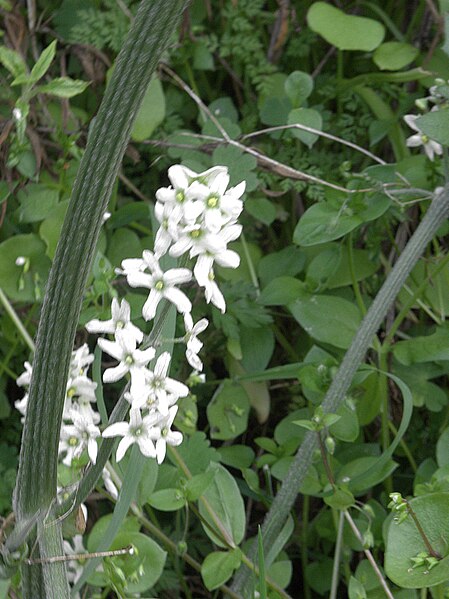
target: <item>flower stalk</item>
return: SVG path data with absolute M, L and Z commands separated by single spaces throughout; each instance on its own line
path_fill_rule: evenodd
M 341 405 L 352 382 L 353 378 L 372 342 L 373 338 L 400 290 L 420 257 L 440 226 L 449 215 L 449 187 L 447 186 L 435 195 L 427 212 L 392 269 L 369 309 L 356 334 L 322 403 L 324 413 L 335 413 Z M 309 431 L 296 455 L 279 492 L 275 498 L 263 524 L 262 530 L 265 550 L 271 546 L 279 534 L 298 494 L 298 490 L 306 475 L 312 462 L 314 451 L 318 445 L 316 433 Z M 250 578 L 250 571 L 241 567 L 235 579 L 231 589 L 241 593 L 246 589 Z M 254 542 L 251 557 L 253 557 L 257 548 Z
M 114 73 L 91 131 L 75 184 L 48 282 L 39 325 L 26 419 L 23 434 L 19 467 L 14 499 L 14 508 L 18 524 L 40 510 L 49 511 L 55 500 L 59 436 L 73 343 L 86 281 L 95 253 L 103 215 L 106 209 L 128 140 L 135 116 L 159 59 L 176 27 L 186 0 L 143 0 L 116 64 Z M 24 598 L 41 596 L 63 598 L 67 595 L 52 577 L 43 574 L 43 569 L 60 574 L 58 568 L 41 565 L 23 566 Z M 60 537 L 59 525 L 55 525 L 56 535 Z

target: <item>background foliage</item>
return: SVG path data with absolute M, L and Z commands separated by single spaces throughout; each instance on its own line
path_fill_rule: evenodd
M 121 261 L 152 247 L 154 191 L 166 183 L 166 168 L 177 161 L 199 172 L 218 164 L 229 166 L 232 184 L 247 180 L 243 239 L 233 244 L 243 259 L 239 269 L 219 272 L 228 306 L 225 316 L 210 307 L 207 316 L 214 323 L 205 336 L 206 384 L 191 385 L 192 394 L 181 403 L 176 425 L 187 436 L 184 443 L 161 468 L 148 461 L 129 514 L 112 548 L 136 544 L 140 557 L 105 561 L 104 572 L 92 574 L 86 596 L 135 596 L 148 591 L 157 597 L 215 597 L 239 566 L 306 432 L 296 422 L 309 424 L 362 318 L 422 214 L 433 189 L 445 183 L 445 157 L 430 161 L 425 154 L 405 145 L 410 132 L 402 116 L 419 112 L 414 102 L 427 95 L 436 78 L 449 79 L 449 53 L 445 34 L 448 6 L 430 1 L 280 2 L 256 0 L 193 1 L 148 91 L 136 122 L 101 237 L 80 320 L 79 345 L 88 339 L 82 325 L 92 318 L 108 318 L 110 299 L 123 292 L 112 278 Z M 385 566 L 394 598 L 446 597 L 448 577 L 442 562 L 427 575 L 424 568 L 409 571 L 422 541 L 409 521 L 395 528 L 387 514 L 388 494 L 395 490 L 411 498 L 426 527 L 447 511 L 449 422 L 448 397 L 449 348 L 446 315 L 449 310 L 449 275 L 446 222 L 409 278 L 365 362 L 372 368 L 359 372 L 336 422 L 326 425 L 327 459 L 317 454 L 279 543 L 263 560 L 269 579 L 267 597 L 321 597 L 338 588 L 338 597 L 375 599 L 386 595 L 362 550 L 369 547 L 380 566 Z M 87 135 L 137 3 L 125 0 L 43 0 L 26 5 L 0 0 L 3 25 L 0 52 L 1 102 L 0 281 L 5 307 L 12 306 L 31 337 L 35 334 L 46 280 Z M 32 353 L 7 309 L 0 312 L 0 475 L 0 510 L 5 518 L 10 513 L 21 428 L 20 416 L 12 405 L 21 395 L 14 382 Z M 100 488 L 88 501 L 87 548 L 94 552 L 107 524 L 114 502 Z M 355 504 L 351 513 L 364 541 L 339 524 L 341 511 Z M 290 125 L 296 124 L 317 129 L 373 152 L 380 161 L 350 145 Z M 175 353 L 173 372 L 181 381 L 190 377 Z M 137 311 L 146 297 L 135 291 L 126 297 Z M 383 373 L 395 375 L 409 387 L 410 398 Z M 17 575 L 1 592 L 18 592 Z M 61 484 L 67 484 L 78 473 L 61 471 Z M 331 580 L 334 563 L 341 562 L 337 584 Z M 329 468 L 339 491 L 330 495 Z M 104 398 L 109 412 L 116 398 L 112 393 Z M 397 443 L 393 456 L 381 459 L 392 443 Z M 445 530 L 437 525 L 445 557 Z M 412 556 L 401 551 L 413 545 Z

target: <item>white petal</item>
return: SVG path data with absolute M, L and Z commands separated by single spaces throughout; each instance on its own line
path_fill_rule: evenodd
M 201 372 L 203 368 L 203 364 L 197 354 L 193 352 L 190 348 L 186 348 L 186 358 L 188 362 L 192 367 L 193 369 L 198 371 Z
M 132 272 L 127 275 L 127 281 L 130 286 L 135 288 L 140 287 L 151 289 L 154 284 L 154 277 L 146 273 L 140 272 Z
M 176 191 L 173 189 L 169 187 L 165 187 L 157 190 L 155 195 L 157 200 L 160 202 L 164 203 L 168 203 L 175 202 L 176 198 Z
M 169 285 L 175 285 L 185 283 L 190 281 L 192 277 L 192 273 L 190 269 L 184 268 L 178 268 L 174 269 L 171 269 L 166 272 L 163 277 L 164 283 L 167 283 Z
M 209 322 L 207 318 L 201 318 L 193 327 L 192 332 L 194 335 L 198 335 L 202 333 L 208 326 Z
M 152 289 L 150 293 L 148 298 L 145 303 L 142 310 L 142 315 L 146 321 L 151 320 L 155 317 L 157 307 L 159 303 L 163 297 L 162 293 L 158 290 Z
M 171 356 L 169 352 L 163 352 L 159 357 L 156 363 L 154 370 L 154 375 L 159 378 L 165 378 L 167 375 L 170 366 Z
M 240 263 L 240 257 L 238 253 L 232 250 L 227 250 L 215 256 L 215 260 L 220 266 L 228 268 L 234 268 L 234 269 L 238 267 Z
M 116 456 L 116 461 L 119 462 L 124 456 L 128 448 L 133 444 L 135 440 L 130 436 L 125 436 L 120 442 L 117 449 Z
M 137 442 L 139 446 L 141 452 L 144 456 L 149 457 L 155 458 L 156 456 L 156 450 L 152 441 L 147 437 L 141 436 L 137 438 Z
M 170 256 L 177 257 L 182 255 L 187 252 L 192 245 L 192 239 L 186 235 L 177 240 L 178 241 L 170 248 L 169 252 Z
M 230 178 L 228 174 L 224 172 L 221 172 L 215 177 L 213 181 L 210 181 L 208 185 L 212 192 L 218 193 L 220 195 L 224 194 L 229 183 Z
M 183 436 L 181 432 L 175 431 L 170 431 L 166 437 L 166 439 L 167 443 L 173 446 L 177 446 L 181 444 L 183 440 Z
M 115 382 L 123 378 L 129 370 L 129 367 L 123 363 L 120 363 L 119 365 L 113 368 L 109 368 L 103 372 L 103 382 L 108 383 Z
M 164 293 L 164 297 L 174 304 L 179 312 L 183 314 L 186 312 L 190 312 L 192 308 L 192 304 L 188 298 L 183 292 L 173 286 L 172 288 L 165 289 Z
M 158 464 L 161 464 L 164 460 L 166 453 L 166 443 L 165 439 L 161 437 L 156 442 L 156 450 L 157 460 Z
M 112 319 L 107 321 L 101 321 L 97 319 L 93 319 L 84 325 L 86 329 L 89 333 L 104 333 L 113 334 L 115 331 L 115 324 Z
M 96 462 L 97 455 L 98 451 L 98 446 L 95 440 L 95 439 L 90 438 L 88 441 L 88 453 L 89 457 L 93 464 L 97 463 Z
M 194 275 L 196 280 L 201 287 L 207 286 L 209 279 L 209 274 L 212 268 L 214 260 L 212 256 L 205 254 L 203 254 L 198 257 L 194 269 Z
M 196 174 L 181 165 L 172 165 L 168 170 L 168 176 L 173 186 L 177 189 L 186 189 L 189 185 L 189 175 L 191 172 L 195 178 Z
M 120 436 L 126 436 L 127 432 L 128 432 L 129 426 L 127 422 L 117 422 L 109 426 L 103 431 L 102 436 L 107 438 L 111 437 Z
M 97 343 L 101 349 L 109 355 L 113 357 L 118 360 L 121 360 L 123 356 L 123 349 L 117 342 L 113 342 L 107 339 L 99 338 L 97 341 Z

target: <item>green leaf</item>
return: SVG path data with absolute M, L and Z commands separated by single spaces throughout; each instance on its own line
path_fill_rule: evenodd
M 22 75 L 26 75 L 27 68 L 26 64 L 19 53 L 11 49 L 4 46 L 0 46 L 0 63 L 16 78 Z
M 357 439 L 360 430 L 359 423 L 356 411 L 344 403 L 338 410 L 337 414 L 332 416 L 338 416 L 338 421 L 325 425 L 330 427 L 330 434 L 336 438 L 345 442 L 353 442 Z M 323 419 L 330 415 L 325 415 Z
M 208 590 L 213 590 L 218 588 L 229 580 L 235 570 L 240 566 L 242 555 L 241 550 L 237 548 L 226 552 L 217 551 L 209 553 L 205 559 L 201 567 L 201 574 L 205 585 Z
M 413 568 L 412 558 L 421 552 L 428 553 L 426 546 L 411 517 L 399 524 L 391 520 L 387 536 L 385 560 L 385 568 L 387 576 L 398 586 L 408 589 L 431 587 L 448 581 L 449 557 L 447 553 L 447 546 L 449 539 L 449 493 L 442 492 L 420 496 L 410 500 L 410 505 L 414 511 L 432 547 L 444 557 L 436 566 L 429 570 L 424 566 Z
M 51 95 L 62 98 L 70 98 L 80 94 L 91 84 L 84 81 L 71 79 L 70 77 L 59 77 L 61 78 L 56 78 L 46 84 L 38 86 L 33 91 L 34 95 L 40 93 Z
M 354 497 L 351 492 L 345 489 L 340 488 L 336 490 L 330 495 L 324 497 L 324 502 L 328 505 L 334 509 L 341 510 L 345 510 L 354 505 L 355 501 Z
M 25 302 L 32 302 L 36 301 L 36 285 L 38 286 L 41 293 L 47 279 L 51 263 L 45 253 L 45 245 L 41 239 L 35 234 L 29 234 L 27 235 L 17 235 L 8 239 L 0 244 L 0 280 L 2 289 L 10 299 Z M 23 267 L 16 265 L 15 261 L 19 257 L 24 257 L 29 260 L 30 267 L 27 273 L 23 273 Z
M 59 203 L 57 207 L 52 212 L 50 216 L 44 220 L 40 226 L 39 231 L 40 236 L 45 242 L 47 246 L 46 253 L 52 260 L 56 251 L 56 247 L 59 239 L 62 227 L 69 203 L 69 199 Z
M 158 510 L 166 512 L 177 511 L 186 505 L 186 497 L 180 489 L 174 488 L 168 488 L 153 492 L 147 500 L 150 505 Z
M 416 337 L 408 340 L 398 342 L 394 345 L 393 351 L 395 358 L 405 365 L 410 366 L 411 364 L 427 362 L 443 360 L 449 360 L 449 344 L 448 340 L 449 332 L 449 325 L 445 324 L 438 327 L 432 335 Z
M 207 416 L 211 429 L 211 438 L 223 440 L 232 439 L 243 433 L 247 427 L 249 408 L 249 400 L 247 394 L 241 385 L 237 385 L 230 382 L 226 382 L 219 387 L 207 407 Z
M 255 455 L 253 450 L 249 446 L 235 444 L 237 445 L 219 447 L 219 452 L 220 458 L 220 462 L 231 467 L 241 469 L 249 468 L 254 460 Z
M 289 125 L 297 124 L 319 130 L 322 130 L 322 119 L 321 115 L 317 110 L 310 108 L 295 108 L 289 112 L 287 121 Z M 300 129 L 292 129 L 292 134 L 305 144 L 310 148 L 312 147 L 319 137 L 317 134 L 304 131 Z
M 176 449 L 193 475 L 206 471 L 210 463 L 218 461 L 220 457 L 216 449 L 210 446 L 210 442 L 207 438 L 204 432 L 197 431 L 192 435 L 184 440 L 182 444 Z
M 41 184 L 29 184 L 18 192 L 17 196 L 21 205 L 18 210 L 18 217 L 21 222 L 28 223 L 38 222 L 49 216 L 56 207 L 59 200 L 59 193 L 57 189 L 54 189 Z
M 240 343 L 242 354 L 242 365 L 246 373 L 257 372 L 263 371 L 271 359 L 275 346 L 274 332 L 268 327 L 263 327 L 253 328 L 242 326 L 240 328 Z M 254 351 L 254 347 L 257 347 L 257 351 Z
M 394 41 L 382 43 L 375 51 L 373 56 L 373 60 L 378 67 L 382 70 L 387 70 L 394 71 L 399 70 L 411 63 L 419 54 L 419 50 L 410 44 Z
M 124 227 L 115 230 L 108 244 L 107 256 L 113 266 L 118 267 L 125 258 L 136 258 L 141 256 L 142 252 L 142 245 L 139 236 L 133 231 Z
M 439 467 L 441 467 L 449 465 L 449 428 L 446 428 L 440 436 L 437 442 L 436 451 L 437 462 Z
M 362 219 L 357 215 L 343 211 L 332 205 L 323 202 L 311 206 L 303 215 L 300 219 L 294 231 L 293 239 L 298 245 L 307 246 L 323 243 L 337 239 L 345 235 L 354 229 L 362 223 Z
M 191 478 L 187 483 L 185 488 L 186 492 L 186 496 L 188 501 L 196 501 L 202 495 L 212 482 L 216 473 L 212 470 L 207 471 L 196 475 Z
M 284 85 L 285 92 L 292 104 L 293 108 L 299 108 L 312 92 L 314 87 L 314 83 L 312 77 L 307 73 L 300 71 L 293 71 L 287 78 Z
M 125 588 L 129 596 L 134 596 L 147 590 L 153 587 L 161 576 L 163 572 L 167 556 L 167 554 L 154 540 L 147 535 L 137 532 L 132 533 L 128 532 L 120 532 L 110 547 L 111 550 L 117 550 L 131 545 L 135 548 L 135 552 L 131 555 L 124 556 L 121 558 L 112 558 L 113 562 L 121 569 L 125 576 L 126 580 Z
M 289 309 L 297 321 L 311 337 L 322 343 L 327 343 L 335 347 L 346 349 L 348 348 L 356 332 L 361 321 L 361 316 L 356 306 L 347 300 L 336 296 L 318 295 L 309 295 L 301 298 L 289 305 Z
M 259 303 L 267 306 L 276 305 L 286 305 L 294 301 L 304 294 L 304 283 L 298 279 L 287 276 L 282 276 L 276 278 L 269 282 L 267 286 L 262 291 L 258 299 Z
M 165 117 L 165 98 L 162 86 L 158 78 L 153 78 L 148 87 L 136 117 L 131 134 L 131 138 L 137 142 L 150 138 L 153 132 L 163 121 Z
M 200 500 L 199 505 L 199 512 L 208 525 L 202 523 L 204 530 L 209 538 L 217 545 L 223 548 L 227 548 L 227 544 L 222 538 L 218 528 L 215 517 L 219 520 L 221 528 L 225 530 L 228 537 L 237 545 L 241 542 L 244 536 L 246 527 L 245 518 L 245 509 L 243 500 L 236 482 L 233 476 L 224 468 L 218 464 L 211 464 L 208 468 L 216 473 L 214 479 L 203 495 L 208 504 Z M 214 515 L 211 514 L 209 507 L 213 510 Z
M 296 246 L 290 245 L 277 252 L 273 252 L 261 259 L 258 265 L 258 274 L 263 286 L 267 285 L 273 279 L 280 276 L 295 276 L 303 270 L 306 259 L 304 252 Z
M 49 68 L 56 54 L 56 47 L 57 41 L 55 40 L 44 49 L 31 71 L 31 75 L 24 75 L 17 77 L 12 83 L 12 85 L 35 83 L 45 75 Z
M 340 50 L 349 50 L 372 51 L 382 43 L 385 33 L 385 29 L 383 25 L 377 21 L 368 18 L 350 15 L 347 15 L 342 11 L 325 2 L 315 2 L 310 8 L 307 14 L 308 27 L 320 35 L 329 43 L 335 46 Z
M 257 161 L 255 157 L 243 152 L 238 148 L 231 146 L 222 145 L 215 149 L 212 155 L 212 161 L 213 165 L 223 165 L 228 167 L 230 176 L 230 183 L 233 187 L 242 181 L 246 181 L 246 192 L 254 190 L 258 186 L 257 170 Z
M 264 224 L 268 226 L 275 220 L 277 211 L 275 205 L 270 201 L 267 198 L 261 197 L 257 198 L 248 198 L 245 202 L 245 206 L 244 204 L 245 211 Z
M 364 587 L 362 583 L 354 577 L 351 575 L 348 588 L 348 595 L 349 599 L 367 599 L 367 595 Z
M 449 145 L 449 111 L 445 110 L 437 110 L 439 111 L 430 112 L 417 118 L 415 122 L 416 126 L 426 135 L 433 140 L 443 145 Z

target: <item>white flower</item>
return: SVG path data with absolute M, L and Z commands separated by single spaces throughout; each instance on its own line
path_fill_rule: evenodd
M 203 343 L 196 337 L 205 330 L 209 324 L 206 318 L 201 319 L 194 325 L 190 312 L 184 315 L 184 321 L 186 333 L 184 337 L 187 346 L 186 349 L 186 356 L 187 360 L 194 370 L 198 371 L 202 371 L 203 367 L 203 363 L 197 355 L 203 346 Z
M 66 389 L 66 396 L 71 399 L 76 396 L 82 396 L 88 399 L 89 401 L 94 402 L 96 401 L 95 392 L 97 384 L 87 377 L 83 375 L 81 375 L 74 378 L 69 377 Z
M 206 229 L 213 233 L 218 233 L 222 227 L 232 221 L 235 221 L 243 210 L 243 203 L 240 199 L 245 190 L 246 183 L 242 182 L 238 185 L 226 191 L 227 186 L 229 183 L 229 175 L 226 173 L 220 173 L 216 178 L 213 183 L 207 186 L 198 182 L 194 182 L 189 190 L 189 195 L 193 196 L 201 200 L 203 205 L 203 211 L 202 216 Z
M 155 349 L 150 347 L 145 350 L 140 350 L 136 349 L 136 340 L 133 334 L 126 330 L 117 330 L 116 335 L 116 341 L 112 342 L 103 338 L 98 338 L 98 344 L 102 350 L 118 360 L 120 362 L 118 366 L 106 369 L 103 375 L 103 381 L 106 383 L 118 381 L 122 378 L 129 372 L 131 376 L 131 386 L 138 388 L 143 386 L 145 382 L 143 367 L 147 365 L 154 357 L 155 353 Z
M 73 559 L 67 561 L 67 575 L 68 581 L 74 584 L 79 580 L 83 572 L 85 564 L 83 558 Z M 86 554 L 87 552 L 83 544 L 83 539 L 82 535 L 75 535 L 72 540 L 73 541 L 73 545 L 68 541 L 64 539 L 63 543 L 64 554 L 69 556 Z
M 75 378 L 76 376 L 83 375 L 87 371 L 87 367 L 94 361 L 94 355 L 89 352 L 89 348 L 87 344 L 83 344 L 79 349 L 72 351 L 72 358 L 70 368 L 70 377 Z
M 26 264 L 27 260 L 24 256 L 18 256 L 15 261 L 15 264 L 18 266 L 22 266 Z
M 20 121 L 22 119 L 23 115 L 22 111 L 17 107 L 15 107 L 12 112 L 13 116 L 13 117 L 16 121 Z
M 70 466 L 74 457 L 79 457 L 86 447 L 90 459 L 95 465 L 98 451 L 98 447 L 96 439 L 100 435 L 100 431 L 98 427 L 94 425 L 90 419 L 86 418 L 81 413 L 72 412 L 73 425 L 63 425 L 61 429 L 59 448 L 59 453 L 66 453 L 66 457 L 62 461 L 65 465 Z
M 165 458 L 167 445 L 177 446 L 181 444 L 183 439 L 182 433 L 170 430 L 178 410 L 178 406 L 174 406 L 169 409 L 167 416 L 157 422 L 157 426 L 154 427 L 151 432 L 151 437 L 156 443 L 156 451 L 158 464 L 161 464 Z
M 432 140 L 426 135 L 421 130 L 416 123 L 417 115 L 405 115 L 404 119 L 408 126 L 418 133 L 409 137 L 406 141 L 406 145 L 409 147 L 414 147 L 423 146 L 426 154 L 432 162 L 435 154 L 441 155 L 443 150 L 440 144 Z
M 141 414 L 139 409 L 130 409 L 130 422 L 117 422 L 107 427 L 103 433 L 103 437 L 110 437 L 121 436 L 123 437 L 118 446 L 116 456 L 116 461 L 119 462 L 124 456 L 127 450 L 132 444 L 137 443 L 143 455 L 147 457 L 156 457 L 156 451 L 150 433 L 152 426 L 158 418 L 152 415 L 142 418 Z
M 143 259 L 139 258 L 131 258 L 123 260 L 121 264 L 122 268 L 116 268 L 115 271 L 118 274 L 122 274 L 126 276 L 132 273 L 137 272 L 141 272 L 146 269 L 146 265 Z
M 164 298 L 174 304 L 179 312 L 183 313 L 191 311 L 191 302 L 184 293 L 174 286 L 191 280 L 192 274 L 190 270 L 185 268 L 181 268 L 171 269 L 165 272 L 160 268 L 158 260 L 151 251 L 147 250 L 143 252 L 143 258 L 151 274 L 140 272 L 133 272 L 128 275 L 128 283 L 133 287 L 144 287 L 151 290 L 148 298 L 143 307 L 142 313 L 145 320 L 150 320 L 154 318 L 158 304 Z
M 111 216 L 111 212 L 107 211 L 103 214 L 102 221 L 104 224 Z
M 113 297 L 111 305 L 111 319 L 106 321 L 101 321 L 97 319 L 93 319 L 86 324 L 85 327 L 89 333 L 104 333 L 115 334 L 116 331 L 121 329 L 129 331 L 134 335 L 137 342 L 141 343 L 143 339 L 143 332 L 131 322 L 130 318 L 131 314 L 129 303 L 124 299 L 119 303 L 117 299 Z
M 116 486 L 112 480 L 110 472 L 105 467 L 102 472 L 102 476 L 105 488 L 113 498 L 113 499 L 117 500 L 118 498 L 118 490 Z
M 215 305 L 223 314 L 226 310 L 226 303 L 224 297 L 215 281 L 215 276 L 213 270 L 211 270 L 205 283 L 205 294 L 206 302 Z
M 20 400 L 16 400 L 14 403 L 15 408 L 24 416 L 26 415 L 27 405 L 29 396 L 27 392 L 24 397 Z
M 180 397 L 184 397 L 188 395 L 189 391 L 188 387 L 180 382 L 167 376 L 169 369 L 171 357 L 169 352 L 164 352 L 158 358 L 153 371 L 149 370 L 145 370 L 145 388 L 143 393 L 132 399 L 132 404 L 133 408 L 140 408 L 147 407 L 152 411 L 157 410 L 161 415 L 166 416 L 170 406 L 177 402 Z
M 32 373 L 32 367 L 31 365 L 27 360 L 24 364 L 25 370 L 16 380 L 16 384 L 19 386 L 27 386 L 30 384 Z

